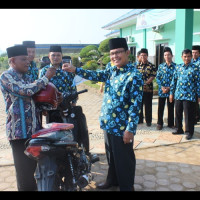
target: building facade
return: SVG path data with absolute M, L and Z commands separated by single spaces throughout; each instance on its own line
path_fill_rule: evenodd
M 163 50 L 165 46 L 169 46 L 171 48 L 174 55 L 173 60 L 175 61 L 177 49 L 178 49 L 178 41 L 182 36 L 187 42 L 187 37 L 185 36 L 188 31 L 191 36 L 191 43 L 189 47 L 192 45 L 200 45 L 200 9 L 133 9 L 133 10 L 122 16 L 102 27 L 103 29 L 112 31 L 105 36 L 110 37 L 123 37 L 127 39 L 127 42 L 132 54 L 136 56 L 137 52 L 142 48 L 147 48 L 149 53 L 149 61 L 153 63 L 157 66 L 164 61 L 163 58 Z M 179 13 L 184 14 L 184 11 L 191 11 L 185 14 L 185 18 L 181 16 L 179 17 Z M 178 57 L 181 57 L 178 54 L 177 59 L 178 62 L 182 61 Z M 185 28 L 181 33 L 180 29 Z M 111 35 L 113 31 L 115 35 Z M 177 18 L 178 19 L 182 20 L 178 22 Z M 179 42 L 182 44 L 182 41 Z

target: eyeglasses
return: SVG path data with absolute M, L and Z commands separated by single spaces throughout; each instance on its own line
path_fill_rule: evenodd
M 112 58 L 115 54 L 117 56 L 126 51 L 124 50 L 120 50 L 122 51 L 111 52 L 110 55 Z

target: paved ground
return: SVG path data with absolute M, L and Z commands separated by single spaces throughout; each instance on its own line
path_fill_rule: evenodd
M 165 126 L 161 131 L 156 130 L 157 112 L 157 99 L 156 96 L 153 100 L 153 122 L 151 127 L 147 127 L 143 123 L 138 125 L 137 133 L 134 139 L 134 146 L 136 157 L 136 166 L 135 187 L 136 191 L 200 191 L 200 156 L 199 152 L 200 146 L 200 123 L 195 126 L 195 134 L 192 140 L 186 141 L 184 133 L 183 135 L 175 136 L 171 134 L 173 130 Z M 102 131 L 99 127 L 99 123 L 98 119 L 102 101 L 102 95 L 96 90 L 91 88 L 88 93 L 80 94 L 78 104 L 82 106 L 87 119 L 88 126 L 90 134 L 90 144 L 91 152 L 98 153 L 100 157 L 100 161 L 96 163 L 92 166 L 92 172 L 94 176 L 94 180 L 84 189 L 87 191 L 98 191 L 96 188 L 96 184 L 105 180 L 107 173 L 107 164 L 104 147 L 104 140 Z M 0 191 L 17 191 L 16 182 L 12 156 L 10 147 L 5 136 L 5 118 L 6 118 L 4 102 L 2 98 L 2 94 L 0 93 L 0 119 Z M 118 191 L 119 187 L 112 187 L 107 191 Z M 81 85 L 77 87 L 80 90 L 87 86 Z M 167 117 L 165 112 L 165 122 Z

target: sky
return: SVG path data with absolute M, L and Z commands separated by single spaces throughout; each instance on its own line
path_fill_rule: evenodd
M 32 40 L 36 42 L 36 44 L 49 44 L 47 43 L 56 44 L 66 43 L 69 44 L 99 44 L 102 40 L 106 39 L 105 35 L 109 33 L 109 30 L 105 30 L 100 28 L 107 24 L 119 17 L 133 9 L 0 9 L 0 24 L 1 28 L 0 35 L 0 52 L 6 52 L 6 48 L 12 46 L 16 44 L 20 44 L 26 40 Z

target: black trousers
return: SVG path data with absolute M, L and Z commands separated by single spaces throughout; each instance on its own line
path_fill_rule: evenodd
M 196 96 L 195 109 L 195 120 L 196 122 L 199 121 L 200 117 L 199 109 L 198 96 L 197 94 Z
M 122 137 L 116 136 L 115 136 L 104 131 L 105 147 L 108 165 L 108 167 L 107 182 L 112 184 L 115 185 L 119 185 L 120 189 L 120 191 L 131 191 L 133 188 L 135 176 L 135 172 L 136 162 L 135 156 L 133 148 L 133 142 L 128 144 L 124 144 L 123 139 Z
M 25 146 L 26 139 L 19 139 L 17 140 L 11 140 L 10 143 L 12 150 L 13 157 L 14 161 L 15 169 L 16 173 L 17 187 L 19 191 L 36 191 L 37 189 L 36 180 L 35 182 L 34 174 L 37 164 L 37 162 L 36 161 L 31 159 L 26 155 L 24 154 Z
M 143 117 L 144 119 L 143 112 L 143 104 L 145 108 L 145 119 L 146 123 L 151 123 L 152 121 L 152 104 L 153 92 L 143 92 L 143 96 L 142 101 L 141 110 L 139 116 L 139 123 L 143 123 Z
M 194 114 L 195 110 L 195 102 L 193 102 L 185 100 L 175 100 L 175 117 L 176 123 L 175 121 L 178 131 L 182 131 L 183 130 L 182 127 L 183 112 L 184 110 L 185 124 L 185 131 L 188 131 L 192 136 L 194 132 L 194 128 L 195 116 Z
M 80 106 L 75 106 L 74 109 L 75 113 L 75 117 L 77 121 L 78 133 L 78 142 L 83 144 L 84 147 L 86 151 L 86 153 L 89 153 L 89 136 L 87 124 L 86 118 L 82 110 L 82 107 Z
M 159 97 L 158 102 L 158 119 L 157 124 L 161 125 L 162 127 L 163 125 L 163 117 L 165 105 L 166 99 L 167 99 L 168 115 L 168 125 L 169 127 L 174 126 L 174 100 L 171 104 L 169 101 L 169 97 Z

